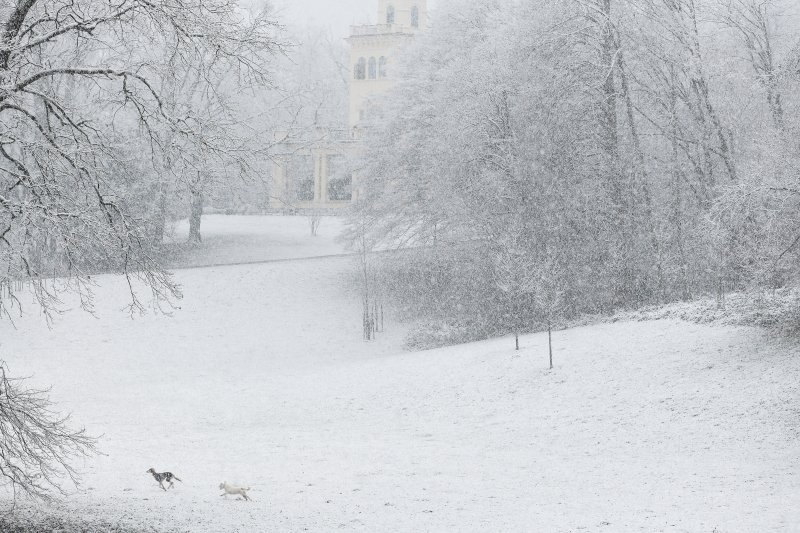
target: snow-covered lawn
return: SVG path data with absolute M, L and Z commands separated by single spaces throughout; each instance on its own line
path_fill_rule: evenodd
M 202 218 L 201 229 L 202 244 L 181 250 L 172 262 L 173 265 L 194 266 L 212 265 L 324 256 L 345 253 L 345 248 L 337 239 L 343 228 L 343 220 L 338 217 L 322 217 L 316 236 L 312 236 L 309 218 L 305 216 L 271 216 L 207 215 Z M 176 224 L 174 232 L 169 238 L 180 245 L 186 242 L 189 232 L 188 220 L 184 220 Z
M 53 397 L 100 438 L 103 455 L 87 461 L 84 490 L 46 511 L 114 526 L 138 527 L 150 531 L 232 532 L 293 531 L 630 531 L 743 532 L 800 531 L 800 351 L 793 343 L 776 341 L 760 330 L 737 327 L 712 327 L 675 321 L 621 322 L 554 333 L 556 370 L 547 371 L 546 335 L 525 336 L 521 353 L 513 352 L 513 340 L 502 339 L 421 353 L 405 353 L 400 349 L 404 328 L 393 322 L 376 343 L 362 342 L 359 299 L 342 285 L 352 258 L 320 258 L 265 264 L 177 271 L 186 296 L 172 317 L 150 315 L 132 320 L 120 309 L 125 292 L 120 279 L 100 278 L 97 318 L 75 311 L 62 316 L 49 331 L 38 315 L 0 324 L 0 353 L 15 374 L 35 374 L 34 382 L 53 385 Z M 216 486 L 223 481 L 252 486 L 252 503 L 221 498 Z M 165 494 L 145 471 L 150 467 L 174 472 L 184 481 Z M 23 513 L 38 507 L 23 501 Z

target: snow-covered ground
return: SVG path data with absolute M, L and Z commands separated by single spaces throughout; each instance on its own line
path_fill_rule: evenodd
M 317 235 L 312 237 L 309 216 L 244 216 L 208 215 L 203 217 L 201 228 L 202 244 L 182 249 L 172 262 L 174 266 L 199 266 L 314 257 L 342 254 L 346 251 L 337 238 L 343 230 L 342 218 L 336 217 L 321 217 Z M 180 245 L 188 239 L 189 227 L 187 219 L 176 224 L 171 239 Z
M 513 340 L 502 339 L 420 353 L 402 353 L 403 327 L 393 322 L 375 343 L 362 342 L 359 298 L 342 285 L 353 259 L 340 257 L 177 271 L 186 296 L 172 317 L 150 315 L 132 320 L 121 308 L 125 293 L 122 281 L 106 276 L 99 281 L 97 318 L 78 312 L 67 313 L 49 329 L 35 312 L 12 325 L 0 321 L 0 353 L 15 374 L 34 374 L 34 382 L 53 385 L 53 397 L 100 439 L 103 455 L 87 461 L 84 489 L 48 511 L 118 526 L 138 527 L 150 531 L 230 532 L 295 531 L 627 531 L 745 532 L 800 531 L 800 349 L 752 328 L 690 324 L 678 321 L 620 322 L 554 333 L 556 370 L 547 371 L 546 335 L 525 336 L 521 353 L 513 352 Z M 221 498 L 216 485 L 224 481 L 252 486 L 251 503 Z M 184 481 L 165 494 L 145 471 L 150 467 L 174 472 Z M 23 502 L 23 513 L 36 505 Z

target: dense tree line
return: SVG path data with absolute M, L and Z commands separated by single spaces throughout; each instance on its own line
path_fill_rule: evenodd
M 413 252 L 396 256 L 379 267 L 384 284 L 411 310 L 472 337 L 530 328 L 553 319 L 687 299 L 719 291 L 771 289 L 793 284 L 800 247 L 800 158 L 797 115 L 800 61 L 800 20 L 794 2 L 777 0 L 576 0 L 553 2 L 452 1 L 440 7 L 431 30 L 408 51 L 401 82 L 372 112 L 363 152 L 355 163 L 364 193 L 352 216 L 353 237 L 371 248 L 414 246 Z

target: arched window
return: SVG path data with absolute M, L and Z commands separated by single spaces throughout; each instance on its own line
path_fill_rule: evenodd
M 379 67 L 378 70 L 378 74 L 379 78 L 386 78 L 387 76 L 387 59 L 385 56 L 381 56 L 378 63 Z
M 414 28 L 419 28 L 419 10 L 418 6 L 413 6 L 411 10 L 411 26 Z
M 395 9 L 393 5 L 389 5 L 387 8 L 387 13 L 386 20 L 387 24 L 394 24 L 395 22 Z
M 364 57 L 360 57 L 354 68 L 354 79 L 361 80 L 365 79 L 366 71 L 366 60 Z
M 376 79 L 377 75 L 377 65 L 376 58 L 374 57 L 370 57 L 368 64 L 368 78 L 371 79 Z

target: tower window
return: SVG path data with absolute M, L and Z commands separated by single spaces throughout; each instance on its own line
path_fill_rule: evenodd
M 354 68 L 354 79 L 361 80 L 365 79 L 366 75 L 366 60 L 364 57 L 360 57 Z
M 389 5 L 387 8 L 387 13 L 386 20 L 387 24 L 394 24 L 395 22 L 395 9 L 393 5 Z
M 369 60 L 368 65 L 368 78 L 371 79 L 376 79 L 377 75 L 377 65 L 376 58 L 372 56 Z
M 379 64 L 378 70 L 378 74 L 379 78 L 386 78 L 387 76 L 387 59 L 384 55 L 379 58 L 378 66 Z
M 413 6 L 411 10 L 411 26 L 414 28 L 419 28 L 419 10 L 418 6 Z

